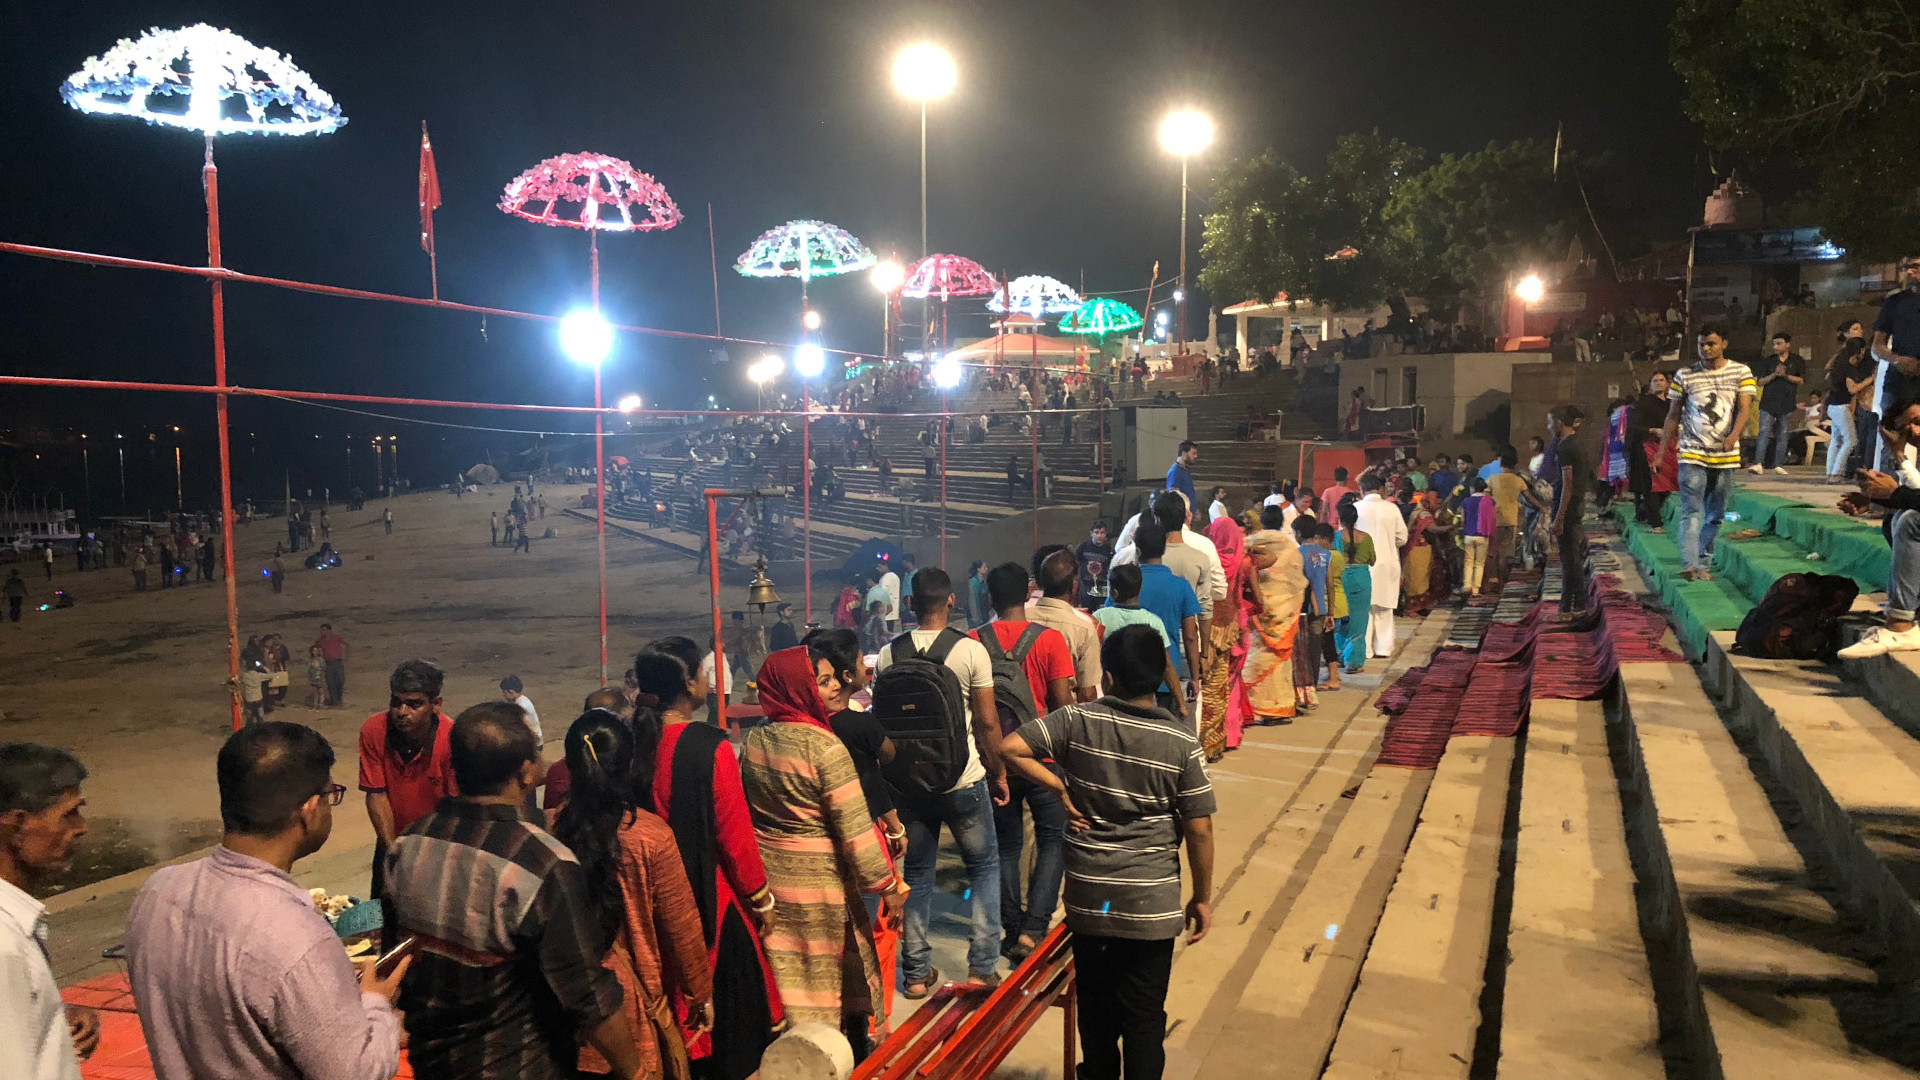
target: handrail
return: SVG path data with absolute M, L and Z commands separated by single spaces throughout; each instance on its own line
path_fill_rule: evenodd
M 986 1080 L 1053 1005 L 1064 1011 L 1064 1077 L 1074 1076 L 1076 1059 L 1076 998 L 1070 937 L 1063 923 L 1053 929 L 1031 955 L 994 990 L 972 983 L 946 983 L 857 1068 L 850 1080 Z

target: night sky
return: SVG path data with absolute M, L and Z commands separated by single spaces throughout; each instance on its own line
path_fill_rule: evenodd
M 1158 117 L 1174 104 L 1207 108 L 1220 126 L 1215 148 L 1195 163 L 1194 249 L 1212 162 L 1270 147 L 1313 168 L 1339 133 L 1376 128 L 1437 153 L 1566 130 L 1569 146 L 1613 152 L 1653 235 L 1690 224 L 1711 182 L 1701 141 L 1679 113 L 1680 84 L 1665 55 L 1670 2 L 1626 0 L 1612 4 L 1184 2 L 766 3 L 124 3 L 96 0 L 82 5 L 11 4 L 0 18 L 0 101 L 9 166 L 0 172 L 0 238 L 192 264 L 205 259 L 197 136 L 69 110 L 56 88 L 82 61 L 147 28 L 207 21 L 286 54 L 340 102 L 351 122 L 332 136 L 219 140 L 225 262 L 243 271 L 424 295 L 428 263 L 417 242 L 416 173 L 420 121 L 431 127 L 445 203 L 437 217 L 442 297 L 534 311 L 561 312 L 586 299 L 586 236 L 511 219 L 495 207 L 504 182 L 547 155 L 591 149 L 627 159 L 661 180 L 687 217 L 670 232 L 602 237 L 603 305 L 613 320 L 708 333 L 714 326 L 706 214 L 713 205 L 724 325 L 729 335 L 789 340 L 797 327 L 798 283 L 742 279 L 729 266 L 757 233 L 793 217 L 819 217 L 848 228 L 882 256 L 918 254 L 917 109 L 893 93 L 888 66 L 898 46 L 927 37 L 955 54 L 960 86 L 930 114 L 931 245 L 1012 273 L 1047 273 L 1095 292 L 1144 288 L 1156 258 L 1167 276 L 1178 263 L 1178 166 L 1153 141 Z M 228 293 L 231 378 L 242 385 L 568 403 L 590 400 L 590 379 L 558 356 L 545 327 L 465 316 L 233 286 Z M 205 284 L 169 275 L 90 269 L 0 255 L 0 372 L 210 382 L 210 340 Z M 743 364 L 709 375 L 706 346 L 627 336 L 606 369 L 608 397 L 639 391 L 652 405 L 691 406 L 744 389 Z M 97 434 L 174 423 L 212 433 L 206 401 L 0 391 L 0 427 L 74 426 Z M 235 421 L 274 461 L 321 433 L 423 430 L 262 402 L 239 402 Z M 827 345 L 878 348 L 880 300 L 863 279 L 816 282 Z

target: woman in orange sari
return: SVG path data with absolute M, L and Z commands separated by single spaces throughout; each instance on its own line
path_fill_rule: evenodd
M 1241 674 L 1250 713 L 1255 723 L 1279 722 L 1293 717 L 1297 709 L 1293 670 L 1293 655 L 1307 583 L 1297 542 L 1285 530 L 1262 530 L 1246 538 L 1242 579 L 1250 632 L 1247 638 L 1247 653 Z

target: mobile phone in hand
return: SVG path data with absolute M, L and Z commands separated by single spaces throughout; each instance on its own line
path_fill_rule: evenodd
M 397 945 L 379 958 L 375 965 L 375 974 L 382 979 L 388 978 L 399 963 L 418 948 L 418 936 L 408 935 Z

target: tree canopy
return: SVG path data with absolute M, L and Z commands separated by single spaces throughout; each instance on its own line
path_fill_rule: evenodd
M 1688 87 L 1684 110 L 1703 127 L 1712 146 L 1757 157 L 1777 157 L 1804 170 L 1811 179 L 1810 200 L 1828 237 L 1860 259 L 1893 258 L 1920 248 L 1920 120 L 1920 28 L 1902 0 L 1682 0 L 1672 22 L 1671 60 Z
M 1342 137 L 1319 176 L 1304 175 L 1272 151 L 1228 164 L 1218 178 L 1201 250 L 1207 262 L 1199 278 L 1211 294 L 1223 298 L 1269 298 L 1281 293 L 1343 307 L 1370 306 L 1398 293 L 1417 293 L 1445 303 L 1465 293 L 1497 293 L 1515 268 L 1562 258 L 1586 218 L 1573 177 L 1581 163 L 1563 154 L 1560 181 L 1555 182 L 1551 147 L 1531 140 L 1495 145 L 1468 154 L 1446 154 L 1430 166 L 1419 149 L 1375 133 Z

